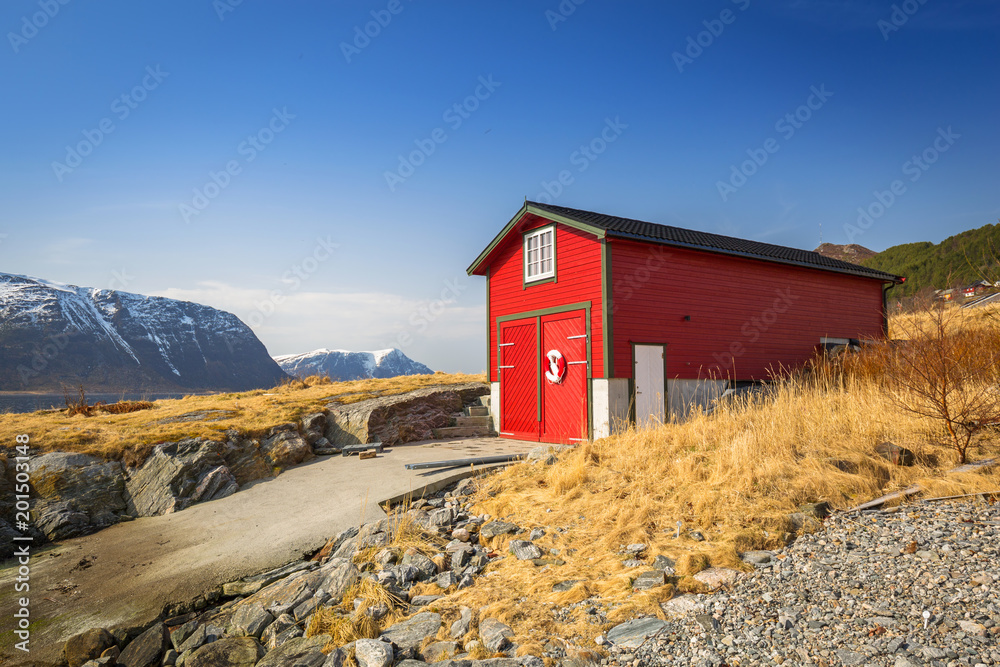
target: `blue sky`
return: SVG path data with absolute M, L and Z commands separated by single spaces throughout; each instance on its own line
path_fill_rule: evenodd
M 0 270 L 70 283 L 183 298 L 230 310 L 249 323 L 274 355 L 320 348 L 373 349 L 394 346 L 439 370 L 483 370 L 485 281 L 465 277 L 464 270 L 525 199 L 540 198 L 565 169 L 573 181 L 552 199 L 558 204 L 811 249 L 823 241 L 859 243 L 876 250 L 903 242 L 940 240 L 959 231 L 998 221 L 1000 2 L 867 2 L 728 0 L 694 2 L 353 0 L 336 2 L 204 0 L 151 1 L 8 0 L 0 6 L 3 150 L 0 154 Z M 859 207 L 871 214 L 859 227 Z

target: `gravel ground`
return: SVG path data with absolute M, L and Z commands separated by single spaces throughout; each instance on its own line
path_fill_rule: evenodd
M 933 502 L 905 506 L 895 511 L 832 516 L 825 521 L 826 530 L 799 538 L 793 545 L 771 556 L 760 552 L 755 573 L 740 580 L 731 591 L 698 598 L 699 608 L 669 622 L 637 648 L 611 647 L 607 665 L 657 666 L 662 665 L 696 665 L 710 667 L 741 665 L 863 665 L 905 667 L 912 665 L 955 666 L 1000 665 L 1000 504 Z

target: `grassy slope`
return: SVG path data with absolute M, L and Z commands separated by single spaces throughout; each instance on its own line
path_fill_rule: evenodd
M 608 611 L 609 625 L 646 614 L 663 616 L 658 604 L 677 591 L 699 591 L 699 584 L 689 576 L 710 565 L 749 569 L 738 559 L 740 551 L 781 546 L 793 528 L 787 517 L 803 503 L 824 500 L 841 510 L 918 482 L 934 496 L 1000 490 L 1000 470 L 945 476 L 956 463 L 953 452 L 938 445 L 946 439 L 939 424 L 900 411 L 888 398 L 879 378 L 844 378 L 834 374 L 804 376 L 779 384 L 770 395 L 759 395 L 725 405 L 711 415 L 699 414 L 689 421 L 648 430 L 632 430 L 564 452 L 555 465 L 517 465 L 492 478 L 478 496 L 478 511 L 509 520 L 525 528 L 545 527 L 547 535 L 537 542 L 545 549 L 557 549 L 565 564 L 541 568 L 506 557 L 472 588 L 453 593 L 436 604 L 452 615 L 459 605 L 480 608 L 512 625 L 524 645 L 539 650 L 546 634 L 578 638 L 588 646 L 601 629 L 589 621 L 584 610 L 592 604 Z M 678 583 L 648 592 L 632 592 L 631 581 L 645 568 L 625 568 L 622 548 L 630 543 L 648 543 L 647 564 L 659 553 L 677 559 Z M 874 445 L 887 440 L 911 449 L 918 457 L 914 467 L 894 467 L 874 453 Z M 991 433 L 970 456 L 974 460 L 998 453 L 998 437 Z M 551 607 L 589 598 L 589 603 L 572 611 L 568 620 L 555 620 Z M 996 319 L 963 311 L 961 326 L 996 326 Z M 677 521 L 704 534 L 706 541 L 674 537 Z M 553 593 L 552 584 L 570 579 L 582 582 L 565 593 Z M 510 538 L 498 538 L 491 545 L 503 554 Z M 424 592 L 441 593 L 433 585 Z
M 997 262 L 1000 251 L 1000 223 L 966 231 L 948 238 L 936 245 L 928 242 L 913 243 L 894 246 L 860 263 L 865 266 L 907 277 L 907 282 L 892 292 L 894 296 L 912 295 L 924 288 L 941 289 L 965 285 L 984 278 L 994 281 L 1000 280 L 1000 267 Z
M 16 434 L 29 434 L 34 451 L 67 451 L 93 454 L 109 459 L 131 461 L 142 459 L 151 444 L 173 441 L 188 437 L 211 437 L 233 428 L 245 434 L 254 435 L 280 423 L 295 421 L 305 415 L 319 411 L 333 399 L 345 404 L 377 396 L 393 395 L 429 386 L 486 381 L 483 375 L 439 374 L 333 383 L 307 383 L 295 381 L 267 390 L 203 396 L 190 396 L 179 399 L 155 401 L 153 409 L 118 415 L 100 413 L 92 417 L 77 416 L 68 417 L 65 412 L 42 411 L 28 414 L 0 414 L 0 452 L 13 448 Z M 202 419 L 186 420 L 177 418 L 206 411 L 216 411 Z

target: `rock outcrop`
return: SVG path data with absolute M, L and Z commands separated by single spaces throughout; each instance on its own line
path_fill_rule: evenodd
M 222 456 L 223 447 L 221 443 L 196 438 L 157 445 L 141 467 L 131 471 L 126 481 L 129 509 L 133 516 L 155 516 L 182 510 L 194 503 L 226 497 L 237 491 L 239 485 Z
M 125 478 L 123 465 L 118 462 L 107 462 L 89 455 L 52 452 L 33 459 L 31 481 L 36 497 L 32 511 L 32 523 L 50 540 L 59 540 L 89 533 L 114 524 L 129 514 L 125 496 Z
M 402 395 L 375 398 L 344 405 L 337 403 L 328 404 L 326 438 L 335 445 L 340 446 L 381 441 L 384 445 L 390 445 L 433 438 L 433 429 L 450 426 L 452 415 L 479 397 L 489 393 L 488 386 L 480 382 L 450 386 L 421 389 Z

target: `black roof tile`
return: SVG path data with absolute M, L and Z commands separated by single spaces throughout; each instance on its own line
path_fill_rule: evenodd
M 605 230 L 608 235 L 654 242 L 776 262 L 803 266 L 872 278 L 885 281 L 901 282 L 900 277 L 870 268 L 827 257 L 815 252 L 671 226 L 529 201 L 528 206 L 573 220 L 583 224 Z

